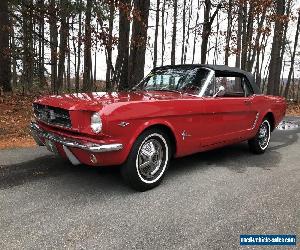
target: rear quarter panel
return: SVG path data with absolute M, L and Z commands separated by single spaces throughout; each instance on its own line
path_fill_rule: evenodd
M 259 113 L 259 117 L 258 121 L 256 125 L 256 128 L 254 132 L 256 133 L 261 123 L 264 118 L 268 113 L 272 113 L 274 118 L 274 121 L 273 128 L 276 128 L 280 122 L 281 122 L 284 117 L 286 113 L 287 104 L 285 100 L 285 98 L 277 96 L 263 95 L 257 95 L 253 97 L 253 103 L 254 107 L 257 111 Z

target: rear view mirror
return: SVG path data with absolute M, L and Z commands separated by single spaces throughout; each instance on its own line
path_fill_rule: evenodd
M 213 97 L 224 96 L 225 94 L 225 87 L 224 86 L 220 86 L 217 92 L 216 93 Z

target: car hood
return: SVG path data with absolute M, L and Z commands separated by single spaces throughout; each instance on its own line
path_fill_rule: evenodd
M 93 110 L 95 111 L 107 105 L 118 103 L 127 102 L 139 102 L 161 100 L 168 100 L 179 99 L 183 96 L 179 93 L 164 91 L 166 92 L 156 91 L 143 91 L 139 92 L 110 92 L 112 93 L 104 92 L 83 93 L 69 94 L 49 96 L 42 97 L 35 101 L 35 103 L 39 103 L 45 105 L 62 108 L 69 110 Z

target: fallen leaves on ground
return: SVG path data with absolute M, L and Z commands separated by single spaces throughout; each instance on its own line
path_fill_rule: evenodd
M 0 103 L 0 149 L 12 148 L 19 147 L 30 147 L 36 145 L 29 133 L 29 128 L 28 128 L 32 115 L 32 103 L 35 98 L 35 95 L 24 95 L 16 93 L 10 94 L 6 94 L 3 96 L 1 96 Z
M 287 115 L 294 116 L 300 116 L 300 103 L 294 102 L 290 102 L 289 104 L 288 102 Z
M 29 125 L 32 118 L 32 103 L 36 96 L 37 95 L 24 95 L 16 93 L 12 94 L 6 94 L 0 97 L 0 118 L 1 116 L 0 125 L 0 149 L 14 148 L 21 147 L 30 147 L 35 146 L 35 143 L 31 136 L 29 132 Z M 293 102 L 288 103 L 287 115 L 296 116 L 300 116 L 300 104 Z

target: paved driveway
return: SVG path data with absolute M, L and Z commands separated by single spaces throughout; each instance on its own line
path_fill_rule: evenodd
M 134 192 L 123 183 L 117 169 L 92 169 L 85 167 L 75 167 L 52 155 L 42 148 L 21 149 L 0 151 L 0 249 L 23 248 L 27 249 L 64 248 L 90 249 L 239 249 L 239 234 L 296 234 L 300 238 L 300 128 L 283 131 L 277 130 L 273 135 L 270 149 L 263 155 L 258 156 L 249 153 L 246 142 L 206 153 L 202 153 L 186 158 L 174 160 L 163 183 L 156 189 L 143 193 Z M 294 122 L 300 124 L 300 119 L 290 118 Z

